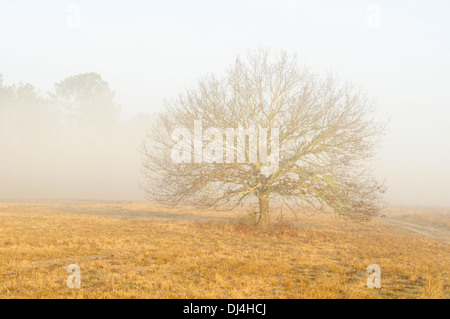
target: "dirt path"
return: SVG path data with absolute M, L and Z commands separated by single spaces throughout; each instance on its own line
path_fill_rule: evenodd
M 425 226 L 404 221 L 398 219 L 386 218 L 382 222 L 392 225 L 414 232 L 422 234 L 435 239 L 450 243 L 450 232 L 449 230 L 434 228 L 429 226 Z

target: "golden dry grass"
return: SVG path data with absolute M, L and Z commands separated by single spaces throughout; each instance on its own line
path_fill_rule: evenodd
M 450 230 L 450 209 L 432 209 L 418 208 L 414 209 L 408 208 L 398 208 L 390 209 L 386 214 L 390 217 L 421 225 L 436 227 L 436 228 Z
M 54 203 L 0 203 L 0 298 L 449 298 L 450 244 L 403 230 L 379 221 L 361 225 L 343 221 L 331 216 L 300 216 L 296 228 L 291 224 L 273 226 L 267 229 L 261 229 L 233 222 L 219 221 L 196 221 L 208 215 L 190 210 L 168 211 L 148 204 Z M 74 263 L 81 267 L 81 289 L 69 289 L 66 285 L 66 266 Z M 381 289 L 369 289 L 366 285 L 366 267 L 371 264 L 379 264 L 381 268 Z M 158 218 L 165 214 L 169 217 L 185 216 L 184 221 Z

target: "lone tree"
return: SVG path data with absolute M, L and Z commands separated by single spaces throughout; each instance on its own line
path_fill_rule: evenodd
M 383 126 L 376 121 L 373 106 L 362 91 L 347 83 L 341 83 L 333 73 L 322 77 L 313 74 L 307 67 L 299 66 L 297 60 L 283 52 L 273 58 L 266 49 L 250 52 L 246 60 L 237 59 L 222 78 L 210 75 L 200 80 L 197 87 L 181 94 L 175 99 L 166 103 L 166 112 L 162 114 L 144 141 L 142 149 L 143 171 L 147 181 L 142 185 L 150 199 L 175 205 L 182 204 L 229 209 L 246 204 L 258 206 L 254 223 L 268 226 L 271 201 L 295 211 L 306 206 L 319 209 L 331 209 L 340 216 L 362 220 L 369 219 L 380 211 L 383 186 L 371 177 L 369 170 L 365 168 L 364 162 L 373 157 Z M 265 153 L 270 153 L 271 162 L 267 160 Z

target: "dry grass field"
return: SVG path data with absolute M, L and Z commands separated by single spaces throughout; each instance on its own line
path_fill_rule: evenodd
M 400 220 L 428 227 L 432 227 L 438 229 L 446 230 L 450 230 L 450 209 L 421 209 L 417 208 L 413 209 L 409 208 L 396 208 L 394 209 L 389 209 L 387 213 L 391 218 Z
M 188 208 L 172 210 L 145 203 L 38 203 L 2 202 L 0 208 L 0 298 L 450 298 L 450 244 L 444 240 L 431 237 L 424 233 L 389 222 L 392 211 L 384 218 L 361 224 L 347 222 L 330 215 L 300 215 L 295 222 L 274 225 L 264 230 L 244 224 L 238 213 L 199 212 Z M 369 289 L 366 285 L 366 267 L 377 263 L 381 268 L 381 289 Z M 81 289 L 70 289 L 66 286 L 67 268 L 71 263 L 81 266 Z M 425 223 L 429 220 L 440 225 L 442 233 L 449 232 L 447 215 L 440 214 L 440 222 L 431 217 L 413 217 Z M 398 214 L 396 222 L 404 215 Z

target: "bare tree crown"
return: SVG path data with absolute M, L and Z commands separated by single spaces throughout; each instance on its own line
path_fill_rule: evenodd
M 232 208 L 239 204 L 255 201 L 259 204 L 259 219 L 267 225 L 271 201 L 284 204 L 294 210 L 300 207 L 330 208 L 341 216 L 358 219 L 370 218 L 380 210 L 380 194 L 384 192 L 383 187 L 371 175 L 363 164 L 373 156 L 383 128 L 376 120 L 374 107 L 365 94 L 348 83 L 341 83 L 333 73 L 320 78 L 306 67 L 299 66 L 297 59 L 283 52 L 274 57 L 266 50 L 258 50 L 250 53 L 245 60 L 238 59 L 227 70 L 225 76 L 219 78 L 211 74 L 200 80 L 196 88 L 188 90 L 166 104 L 167 110 L 161 117 L 144 142 L 142 150 L 143 170 L 147 180 L 143 187 L 151 199 L 175 204 L 186 203 L 200 206 Z M 266 128 L 269 136 L 274 129 L 278 129 L 278 170 L 268 175 L 262 173 L 265 164 L 259 159 L 255 162 L 211 163 L 174 163 L 169 155 L 176 142 L 171 137 L 171 132 L 179 126 L 192 130 L 195 120 L 202 120 L 203 130 L 209 127 L 223 129 L 224 135 L 227 128 L 251 129 L 255 127 Z M 225 140 L 226 136 L 214 136 L 215 142 Z M 237 140 L 232 144 L 237 148 Z M 262 146 L 258 139 L 258 149 Z M 247 148 L 246 159 L 250 155 Z

